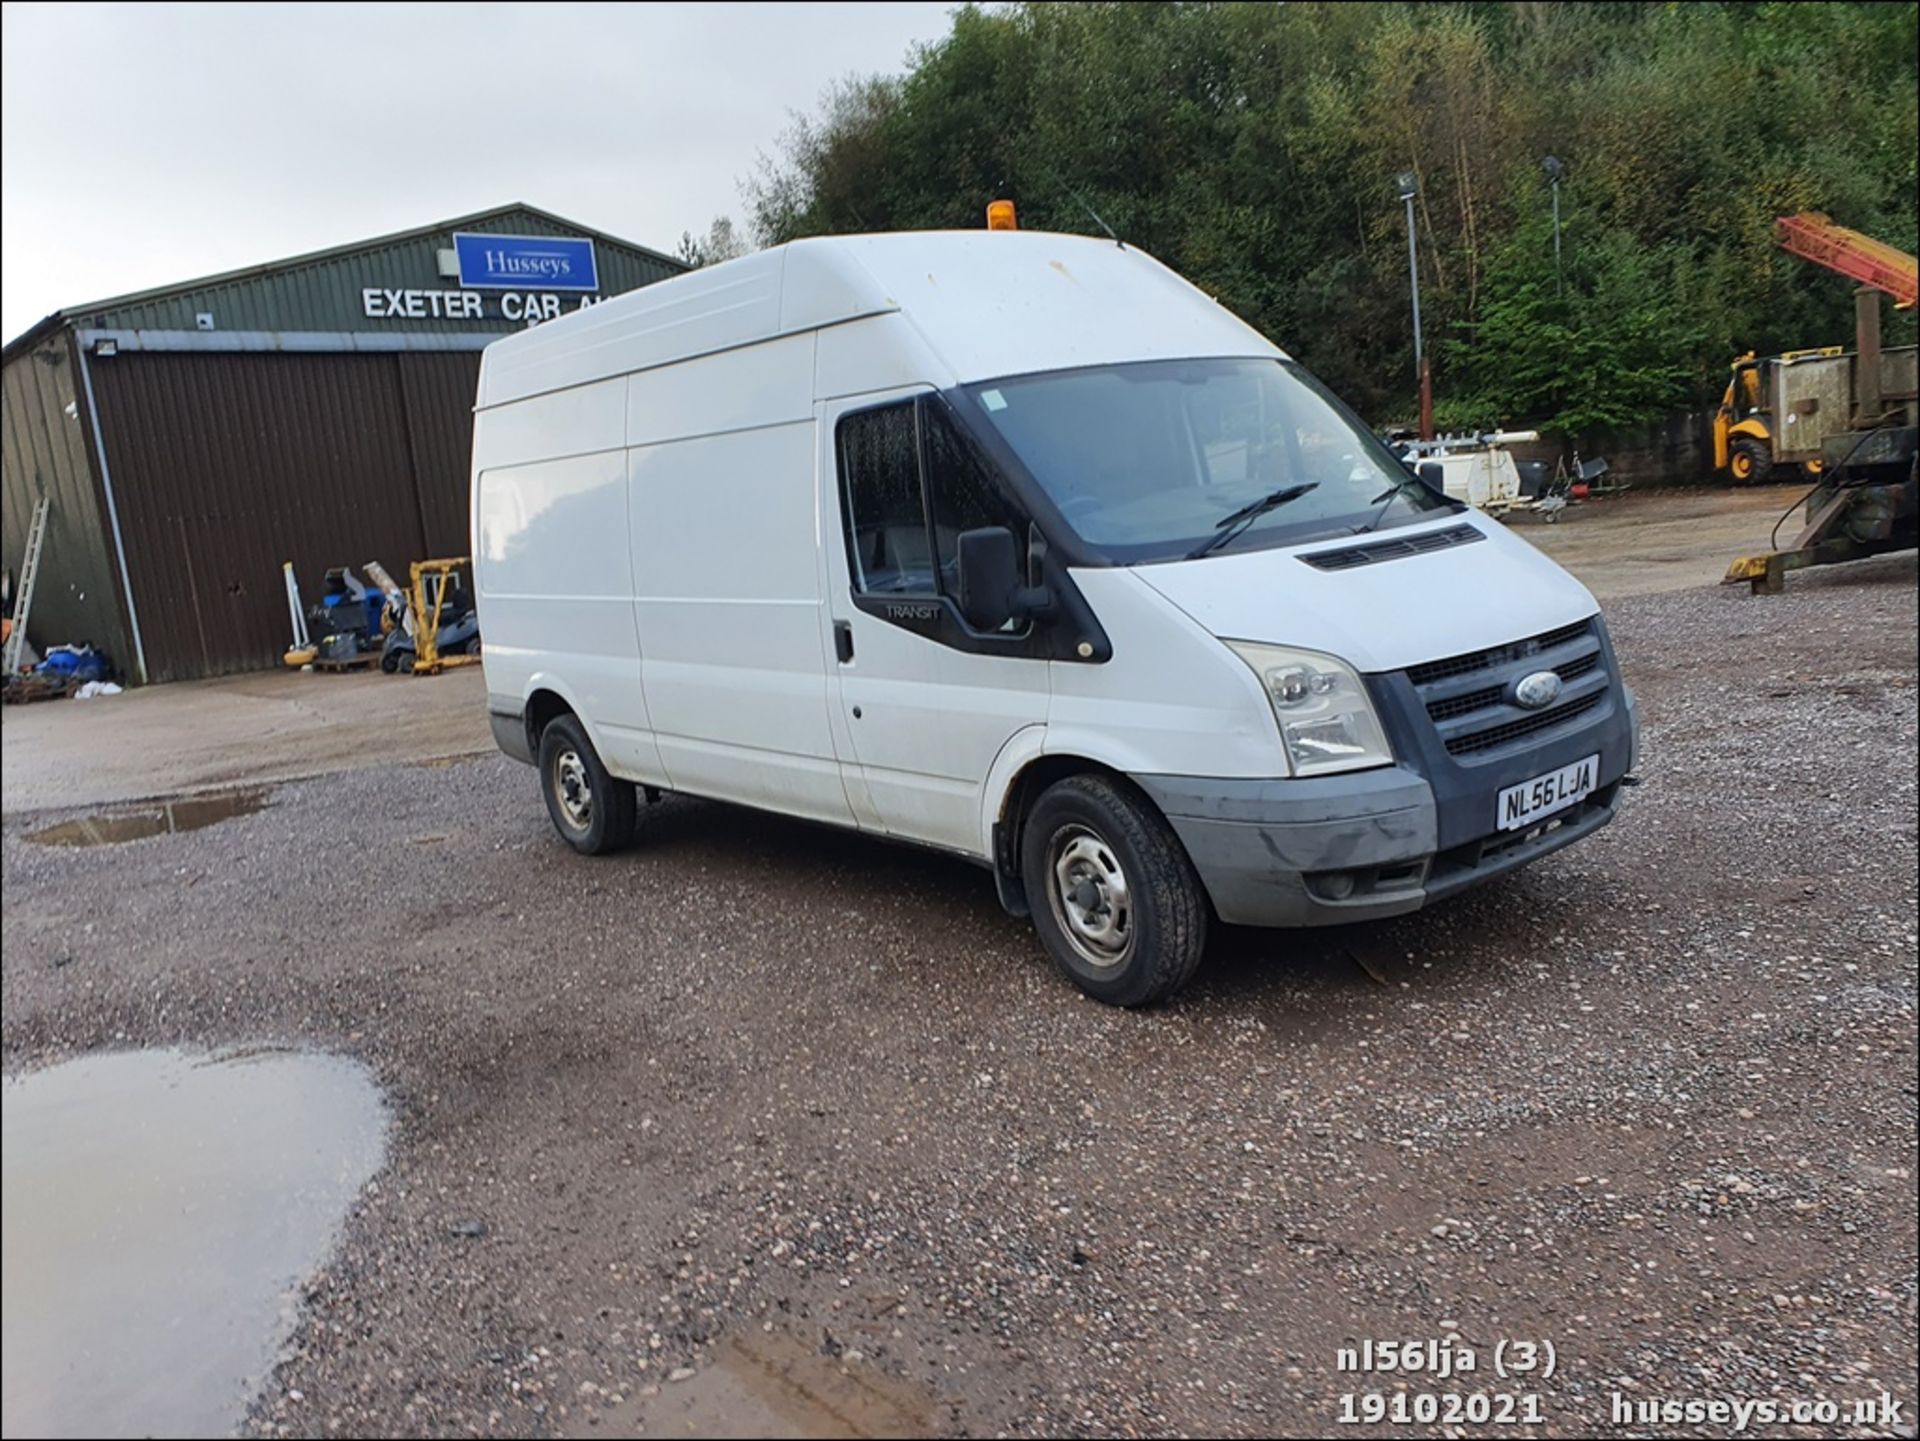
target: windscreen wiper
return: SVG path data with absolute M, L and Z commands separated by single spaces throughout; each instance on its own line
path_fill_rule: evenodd
M 1394 500 L 1410 488 L 1425 487 L 1426 483 L 1414 475 L 1407 475 L 1392 484 L 1389 488 L 1371 499 L 1369 503 L 1378 505 L 1378 509 L 1367 523 L 1357 528 L 1354 533 L 1363 534 L 1376 530 Z
M 1239 535 L 1257 518 L 1318 488 L 1319 482 L 1305 482 L 1279 488 L 1223 517 L 1216 525 L 1216 533 L 1189 552 L 1186 558 L 1197 559 L 1224 545 Z

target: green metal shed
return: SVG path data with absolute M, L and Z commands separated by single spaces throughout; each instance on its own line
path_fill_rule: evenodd
M 471 408 L 480 350 L 498 335 L 684 271 L 683 262 L 520 203 L 363 242 L 56 312 L 5 346 L 0 381 L 0 461 L 4 470 L 3 562 L 18 574 L 35 500 L 51 497 L 49 527 L 28 629 L 35 646 L 91 639 L 132 682 L 184 679 L 272 665 L 288 643 L 279 567 L 288 559 L 310 590 L 328 567 L 377 560 L 401 576 L 411 560 L 466 551 Z

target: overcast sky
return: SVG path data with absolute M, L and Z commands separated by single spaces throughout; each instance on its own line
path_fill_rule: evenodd
M 745 220 L 737 185 L 798 111 L 810 112 L 827 84 L 848 72 L 900 71 L 912 46 L 946 33 L 948 2 L 827 4 L 197 5 L 114 6 L 6 3 L 0 60 L 0 330 L 10 339 L 54 309 L 523 201 L 664 252 L 721 213 Z

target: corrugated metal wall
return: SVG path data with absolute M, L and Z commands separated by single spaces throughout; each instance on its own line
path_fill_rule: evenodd
M 480 357 L 476 352 L 456 353 L 405 353 L 394 356 L 408 425 L 410 452 L 428 556 L 466 555 L 470 545 L 470 474 L 472 447 L 472 408 L 476 392 Z
M 123 673 L 131 673 L 133 656 L 118 591 L 110 535 L 88 459 L 90 441 L 87 411 L 79 398 L 69 331 L 59 330 L 7 361 L 0 382 L 0 470 L 3 474 L 3 562 L 19 577 L 35 502 L 43 495 L 51 498 L 47 536 L 27 630 L 36 646 L 90 641 L 106 652 Z
M 326 568 L 377 559 L 402 580 L 412 559 L 465 552 L 471 406 L 479 355 L 125 353 L 93 360 L 93 382 L 152 682 L 213 675 L 274 664 L 290 642 L 280 563 L 292 559 L 307 602 L 316 601 Z
M 280 264 L 204 286 L 75 316 L 84 324 L 103 328 L 195 331 L 198 313 L 211 313 L 218 331 L 335 331 L 361 328 L 362 289 L 373 284 L 457 287 L 459 282 L 438 277 L 437 251 L 451 245 L 451 230 L 364 245 L 298 264 Z M 678 274 L 685 268 L 602 236 L 594 243 L 602 297 L 616 295 Z M 503 234 L 578 235 L 581 230 L 524 210 L 463 222 L 463 230 Z M 434 317 L 409 320 L 402 328 L 415 332 L 497 334 L 503 331 L 502 321 Z
M 472 399 L 479 366 L 478 350 L 360 349 L 336 338 L 421 339 L 458 334 L 478 340 L 518 328 L 499 311 L 483 319 L 365 317 L 365 287 L 458 288 L 439 274 L 437 255 L 457 229 L 513 234 L 593 236 L 603 299 L 667 278 L 685 268 L 671 259 L 528 208 L 513 206 L 288 261 L 62 312 L 67 327 L 40 341 L 30 331 L 6 362 L 6 556 L 17 563 L 36 493 L 56 494 L 54 521 L 33 629 L 36 639 L 95 639 L 131 674 L 131 633 L 85 398 L 65 417 L 81 375 L 72 329 L 143 332 L 141 346 L 119 336 L 117 355 L 102 341 L 86 359 L 151 682 L 275 665 L 290 639 L 279 565 L 291 558 L 312 601 L 327 567 L 378 559 L 402 579 L 412 559 L 466 553 Z M 221 348 L 223 340 L 262 341 L 302 334 L 334 336 L 340 350 Z M 196 326 L 200 312 L 212 312 L 212 334 Z

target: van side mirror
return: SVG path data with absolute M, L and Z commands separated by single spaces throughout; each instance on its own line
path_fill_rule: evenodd
M 1445 469 L 1438 461 L 1424 461 L 1419 463 L 1416 473 L 1420 482 L 1435 493 L 1444 496 L 1445 492 Z
M 974 630 L 989 632 L 1000 630 L 1011 621 L 1022 621 L 1047 608 L 1052 598 L 1045 587 L 1026 587 L 1019 540 L 1011 530 L 1003 527 L 985 527 L 962 532 L 957 538 L 958 603 L 962 616 Z

